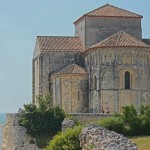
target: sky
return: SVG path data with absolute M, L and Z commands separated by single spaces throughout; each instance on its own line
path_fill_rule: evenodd
M 61 36 L 70 36 L 74 35 L 74 27 L 73 22 L 81 16 L 86 13 L 107 3 L 107 0 L 0 0 L 0 112 L 11 113 L 17 112 L 19 108 L 22 108 L 24 104 L 30 103 L 32 100 L 32 59 L 34 47 L 35 45 L 36 37 L 40 35 Z M 150 0 L 109 0 L 109 3 L 118 7 L 120 7 L 138 14 L 143 15 L 142 24 L 143 34 L 143 38 L 150 38 Z

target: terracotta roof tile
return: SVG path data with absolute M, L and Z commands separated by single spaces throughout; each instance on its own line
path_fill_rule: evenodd
M 37 41 L 39 45 L 40 50 L 43 51 L 54 51 L 65 50 L 70 51 L 74 50 L 79 51 L 83 51 L 83 48 L 80 38 L 76 37 L 67 37 L 51 36 L 38 36 L 37 39 Z
M 74 23 L 78 22 L 80 19 L 86 17 L 84 16 L 89 16 L 94 17 L 92 16 L 97 17 L 118 17 L 133 18 L 142 18 L 142 16 L 132 12 L 128 11 L 124 9 L 119 8 L 115 6 L 108 4 L 105 5 L 94 10 L 90 12 L 85 14 L 80 18 L 76 21 Z
M 59 72 L 54 74 L 54 75 L 63 74 L 84 74 L 88 73 L 84 70 L 86 69 L 84 69 L 78 65 L 76 64 L 72 64 L 64 68 L 60 71 Z
M 103 16 L 107 17 L 105 16 L 112 17 L 130 17 L 137 18 L 141 18 L 142 16 L 131 12 L 117 7 L 113 6 L 109 4 L 107 4 L 90 12 L 85 15 L 94 16 Z
M 150 48 L 150 46 L 143 42 L 128 34 L 123 31 L 119 31 L 118 33 L 114 34 L 111 36 L 105 39 L 94 45 L 89 48 L 90 49 L 104 47 L 141 47 Z

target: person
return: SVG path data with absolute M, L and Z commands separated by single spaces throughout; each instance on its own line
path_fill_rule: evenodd
M 109 109 L 110 108 L 106 107 L 106 113 L 110 114 L 109 113 Z
M 104 113 L 103 107 L 102 106 L 101 113 L 105 114 Z

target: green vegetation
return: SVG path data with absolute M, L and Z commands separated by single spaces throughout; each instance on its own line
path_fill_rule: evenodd
M 43 150 L 81 150 L 79 140 L 79 135 L 83 126 L 80 126 L 79 123 L 76 118 L 73 117 L 65 114 L 63 110 L 59 107 L 57 106 L 53 108 L 50 107 L 51 96 L 46 96 L 44 97 L 38 97 L 39 103 L 39 108 L 31 104 L 24 105 L 24 112 L 20 118 L 20 122 L 19 120 L 20 125 L 24 126 L 27 130 L 30 135 L 36 138 L 37 146 L 40 148 L 46 148 Z M 150 135 L 150 105 L 146 106 L 141 106 L 140 111 L 140 113 L 137 113 L 136 109 L 131 105 L 132 106 L 127 106 L 122 108 L 122 114 L 116 114 L 112 117 L 107 117 L 99 121 L 93 122 L 98 124 L 102 127 L 109 129 L 107 130 L 112 130 L 126 136 L 133 136 Z M 74 120 L 76 125 L 74 129 L 69 129 L 63 133 L 60 133 L 61 129 L 61 124 L 65 117 Z M 136 138 L 130 139 L 133 141 L 138 144 L 139 148 L 143 150 L 148 150 L 143 148 L 147 146 L 148 146 L 148 142 L 147 137 L 145 138 Z M 92 150 L 92 146 L 91 144 L 91 148 Z
M 60 133 L 56 135 L 50 143 L 48 147 L 45 149 L 43 150 L 82 150 L 82 148 L 80 146 L 79 135 L 83 127 L 81 126 L 75 126 L 73 129 L 69 129 L 64 132 L 65 133 Z
M 138 150 L 150 150 L 150 136 L 139 136 L 141 137 L 136 137 L 130 138 L 131 141 L 137 144 L 138 148 Z
M 56 106 L 53 108 L 50 107 L 50 98 L 49 96 L 45 96 L 43 97 L 38 97 L 39 103 L 39 108 L 31 104 L 24 105 L 24 112 L 26 112 L 21 115 L 19 122 L 20 125 L 25 127 L 27 130 L 28 134 L 36 138 L 37 144 L 41 149 L 42 146 L 42 148 L 46 146 L 47 144 L 47 140 L 44 139 L 51 139 L 57 132 L 61 131 L 61 124 L 65 117 L 65 114 L 63 110 L 58 106 Z M 44 144 L 43 142 L 44 140 Z M 47 138 L 44 138 L 45 137 Z
M 97 122 L 99 125 L 110 130 L 113 130 L 124 135 L 128 136 L 145 135 L 150 135 L 150 105 L 145 106 L 141 106 L 139 115 L 135 109 L 132 104 L 131 106 L 127 106 L 122 108 L 123 109 L 123 113 L 121 114 L 116 114 L 115 117 L 111 117 L 102 119 L 102 120 Z
M 101 120 L 102 121 L 97 121 L 97 124 L 104 128 L 109 129 L 107 130 L 112 130 L 118 133 L 124 133 L 125 129 L 124 125 L 122 121 L 119 117 L 107 117 Z

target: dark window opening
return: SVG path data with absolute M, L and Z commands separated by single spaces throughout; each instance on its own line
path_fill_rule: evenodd
M 97 90 L 97 79 L 95 75 L 94 78 L 94 89 Z
M 80 92 L 78 90 L 78 102 L 80 99 Z
M 125 89 L 130 89 L 130 74 L 127 70 L 125 73 Z

